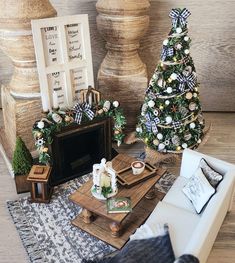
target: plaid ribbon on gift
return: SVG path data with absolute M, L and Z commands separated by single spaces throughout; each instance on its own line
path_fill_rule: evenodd
M 172 24 L 175 29 L 178 26 L 176 25 L 183 27 L 187 24 L 187 23 L 186 19 L 191 15 L 190 11 L 188 9 L 184 8 L 183 10 L 176 9 L 172 9 L 172 10 L 169 15 L 172 19 Z
M 89 104 L 85 102 L 86 103 L 78 103 L 74 106 L 73 110 L 75 114 L 75 122 L 79 124 L 81 123 L 82 117 L 84 113 L 91 121 L 94 118 L 95 114 L 91 109 L 91 105 L 89 105 Z
M 158 131 L 157 124 L 161 123 L 160 122 L 160 119 L 157 117 L 155 117 L 152 121 L 150 116 L 148 112 L 145 116 L 147 121 L 146 122 L 146 127 L 148 132 L 151 132 L 152 131 L 155 135 Z
M 189 76 L 184 76 L 180 74 L 178 74 L 177 79 L 180 83 L 178 88 L 179 88 L 180 91 L 183 92 L 185 91 L 185 86 L 187 85 L 190 90 L 194 90 L 193 89 L 196 85 L 196 77 L 195 75 L 191 73 Z
M 183 124 L 179 121 L 174 121 L 173 120 L 172 125 L 175 130 L 180 128 L 182 125 Z
M 174 49 L 171 47 L 166 47 L 164 46 L 162 50 L 161 56 L 161 60 L 164 61 L 165 61 L 166 58 L 169 57 L 173 56 L 174 52 Z

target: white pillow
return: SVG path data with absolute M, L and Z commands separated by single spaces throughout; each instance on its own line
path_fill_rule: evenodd
M 201 168 L 198 168 L 194 175 L 192 176 L 182 190 L 185 195 L 189 198 L 198 214 L 200 213 L 211 197 L 215 192 L 215 190 L 210 184 L 203 173 Z

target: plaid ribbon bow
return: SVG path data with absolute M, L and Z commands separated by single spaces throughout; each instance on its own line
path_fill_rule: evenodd
M 166 57 L 171 56 L 173 56 L 174 52 L 174 50 L 171 46 L 170 48 L 164 46 L 162 50 L 161 56 L 161 60 L 164 61 L 165 61 Z
M 82 118 L 83 114 L 87 114 L 86 115 L 91 121 L 94 118 L 95 114 L 91 109 L 91 105 L 90 105 L 87 103 L 77 103 L 74 107 L 73 109 L 75 113 L 75 122 L 79 124 L 81 123 Z
M 186 84 L 190 90 L 193 90 L 194 86 L 195 88 L 196 83 L 196 79 L 195 75 L 191 73 L 189 76 L 184 76 L 180 74 L 178 74 L 177 79 L 180 83 L 179 85 L 179 89 L 182 93 L 183 91 L 184 93 L 185 89 Z
M 178 23 L 179 25 L 179 26 L 183 27 L 185 26 L 187 22 L 186 20 L 191 14 L 189 10 L 185 8 L 182 10 L 176 9 L 172 9 L 172 10 L 169 15 L 172 19 L 172 24 L 174 28 L 176 28 Z
M 160 123 L 160 119 L 157 117 L 152 120 L 151 119 L 149 114 L 145 114 L 147 115 L 145 116 L 147 121 L 146 122 L 146 127 L 148 132 L 151 132 L 152 131 L 155 135 L 158 131 L 157 124 Z
M 175 130 L 180 128 L 182 125 L 183 124 L 179 121 L 174 121 L 173 120 L 172 125 Z

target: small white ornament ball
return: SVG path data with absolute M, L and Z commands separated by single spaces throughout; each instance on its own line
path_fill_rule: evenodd
M 158 139 L 154 139 L 153 142 L 154 145 L 157 146 L 159 145 L 159 140 Z
M 116 109 L 119 105 L 119 102 L 118 101 L 114 101 L 113 104 L 113 105 Z
M 170 77 L 172 80 L 176 80 L 178 76 L 176 73 L 172 73 Z
M 182 28 L 178 27 L 177 29 L 176 27 L 176 31 L 178 34 L 182 33 Z
M 170 124 L 172 121 L 172 117 L 171 116 L 167 116 L 165 120 L 167 124 Z
M 191 123 L 190 124 L 190 128 L 193 129 L 196 127 L 195 123 L 193 122 Z
M 198 139 L 197 143 L 201 143 L 201 139 Z
M 165 102 L 165 105 L 169 105 L 170 103 L 169 99 L 168 101 L 167 99 Z
M 158 133 L 157 136 L 158 139 L 161 140 L 163 139 L 163 135 L 160 133 Z
M 189 49 L 185 49 L 184 52 L 187 56 L 190 52 Z
M 184 38 L 184 42 L 185 40 L 187 42 L 189 39 L 188 35 L 187 37 L 186 35 Z
M 182 46 L 181 44 L 177 44 L 176 47 L 177 50 L 179 50 L 183 47 Z
M 136 127 L 136 132 L 141 133 L 142 133 L 142 128 L 140 127 Z
M 198 95 L 196 94 L 198 93 L 195 93 L 193 95 L 195 99 Z
M 158 145 L 158 150 L 160 150 L 160 151 L 165 149 L 165 144 L 161 143 Z
M 163 45 L 166 46 L 167 46 L 169 42 L 168 39 L 166 39 L 163 41 Z
M 183 143 L 182 146 L 183 149 L 186 149 L 188 147 L 187 143 Z
M 39 121 L 37 124 L 37 126 L 39 129 L 43 129 L 44 127 L 45 126 L 43 121 Z
M 152 108 L 155 106 L 155 102 L 153 100 L 149 100 L 151 101 L 148 101 L 148 105 L 151 109 Z
M 172 88 L 170 87 L 168 87 L 166 91 L 167 91 L 168 94 L 172 93 Z

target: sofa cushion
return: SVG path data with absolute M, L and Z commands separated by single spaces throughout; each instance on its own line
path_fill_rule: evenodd
M 218 185 L 223 179 L 223 175 L 218 172 L 208 164 L 206 160 L 203 158 L 202 158 L 199 165 L 202 169 L 202 170 L 208 181 L 215 189 Z
M 167 263 L 173 263 L 175 259 L 174 253 L 172 247 L 169 233 L 167 224 L 158 225 L 159 231 L 158 235 L 154 237 L 146 239 L 136 239 L 129 242 L 118 252 L 111 258 L 105 258 L 98 260 L 92 261 L 94 260 L 83 260 L 82 263 L 119 263 L 123 262 L 128 263 L 137 263 L 135 262 L 142 263 L 150 262 Z
M 136 231 L 130 238 L 130 240 L 134 240 L 134 239 L 142 237 L 144 239 L 153 237 L 157 235 L 158 231 L 158 226 L 157 228 L 158 223 L 167 223 L 169 226 L 169 230 L 172 244 L 174 253 L 177 258 L 182 255 L 185 247 L 190 240 L 191 234 L 199 222 L 200 218 L 196 213 L 192 213 L 165 202 L 159 202 L 144 224 L 139 228 Z
M 182 191 L 183 188 L 187 183 L 189 179 L 182 176 L 177 177 L 177 178 L 172 186 L 166 195 L 163 199 L 163 201 L 173 205 L 177 207 L 181 208 L 193 213 L 196 213 L 191 201 L 188 199 Z
M 215 190 L 210 184 L 203 173 L 201 168 L 198 168 L 194 175 L 188 180 L 187 184 L 183 187 L 182 191 L 191 201 L 197 213 L 201 213 L 202 210 L 207 203 L 215 192 Z

